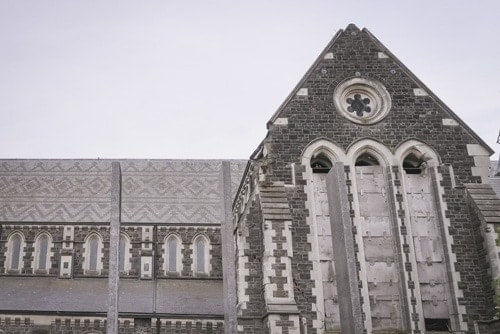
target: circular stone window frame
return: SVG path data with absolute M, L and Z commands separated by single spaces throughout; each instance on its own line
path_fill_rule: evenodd
M 335 108 L 346 118 L 355 123 L 363 125 L 369 125 L 377 123 L 387 116 L 392 106 L 392 102 L 391 97 L 384 85 L 375 80 L 363 78 L 351 78 L 341 83 L 335 88 L 333 96 Z M 372 110 L 368 113 L 364 112 L 363 116 L 359 116 L 354 112 L 349 112 L 347 108 L 350 107 L 346 99 L 351 98 L 356 94 L 360 94 L 364 98 L 369 98 L 370 100 L 369 106 Z

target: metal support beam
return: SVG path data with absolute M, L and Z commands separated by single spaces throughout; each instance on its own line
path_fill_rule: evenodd
M 332 237 L 333 251 L 338 294 L 339 311 L 341 323 L 341 333 L 346 334 L 359 334 L 363 333 L 363 324 L 356 265 L 356 257 L 354 248 L 353 227 L 350 215 L 350 208 L 347 194 L 347 190 L 344 166 L 341 162 L 336 162 L 329 172 L 326 179 Z
M 236 281 L 235 258 L 235 248 L 234 231 L 232 219 L 232 204 L 230 161 L 223 161 L 221 166 L 220 179 L 221 219 L 222 257 L 223 263 L 223 286 L 224 308 L 224 326 L 226 334 L 237 333 L 236 304 Z

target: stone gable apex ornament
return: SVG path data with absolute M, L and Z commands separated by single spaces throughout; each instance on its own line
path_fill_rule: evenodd
M 379 82 L 371 79 L 355 77 L 346 80 L 341 83 L 335 88 L 333 97 L 336 110 L 341 113 L 344 117 L 353 122 L 364 125 L 369 125 L 374 124 L 382 120 L 389 112 L 392 104 L 390 95 L 384 86 Z

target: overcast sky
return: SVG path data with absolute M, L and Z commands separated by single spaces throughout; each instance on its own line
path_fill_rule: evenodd
M 495 143 L 500 127 L 500 1 L 318 1 L 257 1 L 87 1 L 42 1 L 0 0 L 0 158 L 248 158 L 266 134 L 266 123 L 336 32 L 351 23 L 368 29 L 498 153 L 500 146 Z

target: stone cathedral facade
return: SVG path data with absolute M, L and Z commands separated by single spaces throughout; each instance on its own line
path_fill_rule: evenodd
M 491 176 L 489 158 L 494 152 L 367 30 L 351 25 L 339 31 L 267 124 L 268 134 L 247 160 L 0 160 L 0 333 L 106 333 L 112 271 L 118 273 L 118 333 L 136 333 L 499 333 L 500 299 L 500 200 L 494 190 L 500 191 L 500 177 Z M 116 244 L 110 243 L 114 211 L 121 230 Z M 110 248 L 118 247 L 118 261 L 110 260 Z M 113 168 L 118 168 L 120 183 L 112 182 Z

